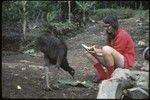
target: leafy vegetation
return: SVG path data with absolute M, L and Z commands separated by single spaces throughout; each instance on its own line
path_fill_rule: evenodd
M 140 1 L 135 2 L 129 1 L 110 1 L 112 2 L 104 1 L 54 1 L 3 1 L 2 4 L 2 36 L 6 38 L 7 36 L 12 34 L 12 32 L 17 34 L 15 35 L 19 34 L 19 38 L 21 38 L 21 41 L 19 46 L 23 46 L 24 42 L 28 40 L 30 36 L 37 36 L 40 31 L 49 29 L 49 26 L 55 26 L 57 30 L 62 32 L 59 34 L 64 34 L 66 35 L 71 33 L 75 34 L 80 32 L 75 32 L 73 31 L 77 31 L 86 25 L 86 24 L 92 17 L 92 22 L 94 22 L 100 20 L 107 15 L 112 14 L 117 14 L 119 18 L 128 18 L 133 17 L 148 18 L 149 14 L 148 6 L 148 2 Z M 3 37 L 3 41 L 5 41 L 4 39 Z M 147 10 L 142 10 L 145 9 Z

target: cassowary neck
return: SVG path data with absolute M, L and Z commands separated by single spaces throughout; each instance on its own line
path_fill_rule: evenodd
M 70 73 L 73 69 L 70 67 L 67 61 L 67 60 L 63 62 L 61 66 L 62 69 Z

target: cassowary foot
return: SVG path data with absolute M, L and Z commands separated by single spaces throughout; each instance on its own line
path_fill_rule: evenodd
M 54 90 L 50 87 L 45 87 L 44 90 L 47 91 L 51 91 Z
M 55 84 L 55 86 L 53 83 L 52 88 L 52 89 L 57 90 L 61 89 L 60 88 L 59 86 Z

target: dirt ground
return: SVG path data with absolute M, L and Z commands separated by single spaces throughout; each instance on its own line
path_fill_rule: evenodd
M 95 89 L 66 85 L 63 85 L 59 87 L 61 88 L 51 91 L 45 91 L 44 88 L 45 84 L 44 75 L 44 71 L 43 66 L 44 62 L 43 58 L 43 54 L 39 52 L 36 54 L 39 56 L 31 56 L 28 54 L 19 53 L 15 52 L 7 51 L 2 51 L 2 97 L 5 98 L 40 98 L 38 99 L 45 98 L 78 98 L 82 98 L 87 99 L 85 98 L 91 99 L 89 98 L 95 99 L 97 95 L 98 89 L 98 83 L 94 83 L 94 85 Z M 89 45 L 89 46 L 95 44 L 99 47 L 105 45 L 105 36 L 104 31 L 102 27 L 101 21 L 97 22 L 99 23 L 94 23 L 87 25 L 82 33 L 83 34 L 79 34 L 74 37 L 67 39 L 66 42 L 68 46 L 68 56 L 67 56 L 70 66 L 72 66 L 76 71 L 75 76 L 75 80 L 85 81 L 88 80 L 92 80 L 92 79 L 96 73 L 96 71 L 85 56 L 84 55 L 84 50 L 81 45 L 83 43 Z M 121 25 L 122 26 L 130 32 L 135 34 L 131 34 L 135 43 L 136 51 L 136 56 L 135 69 L 140 70 L 141 67 L 149 67 L 149 63 L 142 58 L 142 56 L 138 50 L 138 44 L 137 46 L 138 41 L 142 40 L 143 41 L 148 45 L 149 41 L 149 19 L 148 19 L 129 18 L 131 19 L 127 19 L 119 20 L 119 21 Z M 62 70 L 60 70 L 57 75 L 55 68 L 54 67 L 50 67 L 50 74 L 49 72 L 50 78 L 50 83 L 54 83 L 57 79 L 72 79 L 70 75 Z M 54 77 L 55 76 L 58 75 L 57 76 L 55 80 Z M 142 25 L 140 24 L 138 23 L 142 23 Z

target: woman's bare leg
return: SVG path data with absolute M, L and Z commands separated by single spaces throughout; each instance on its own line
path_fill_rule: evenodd
M 102 48 L 103 52 L 103 56 L 106 66 L 110 66 L 116 64 L 114 65 L 118 65 L 119 62 L 122 57 L 122 55 L 117 51 L 111 47 L 109 46 L 105 46 Z
M 118 63 L 122 57 L 122 55 L 117 51 L 111 47 L 109 46 L 105 46 L 101 49 L 96 49 L 97 52 L 101 52 L 102 54 L 102 56 L 95 56 L 87 52 L 85 53 L 87 57 L 90 61 L 93 65 L 94 64 L 100 62 L 106 66 L 110 66 L 115 64 L 119 64 Z
M 102 62 L 102 65 L 106 65 L 105 64 L 103 57 L 96 57 L 93 55 L 87 52 L 85 52 L 86 57 L 88 58 L 91 63 L 91 64 L 95 65 L 93 64 L 100 63 L 101 64 Z
M 101 63 L 99 63 L 99 59 L 98 59 L 93 55 L 87 52 L 85 53 L 86 55 L 89 60 L 93 65 L 98 72 L 99 73 L 95 76 L 93 81 L 96 82 L 98 82 L 104 79 L 107 79 L 108 75 L 107 74 L 101 65 Z M 103 61 L 103 60 L 102 59 L 102 61 Z

